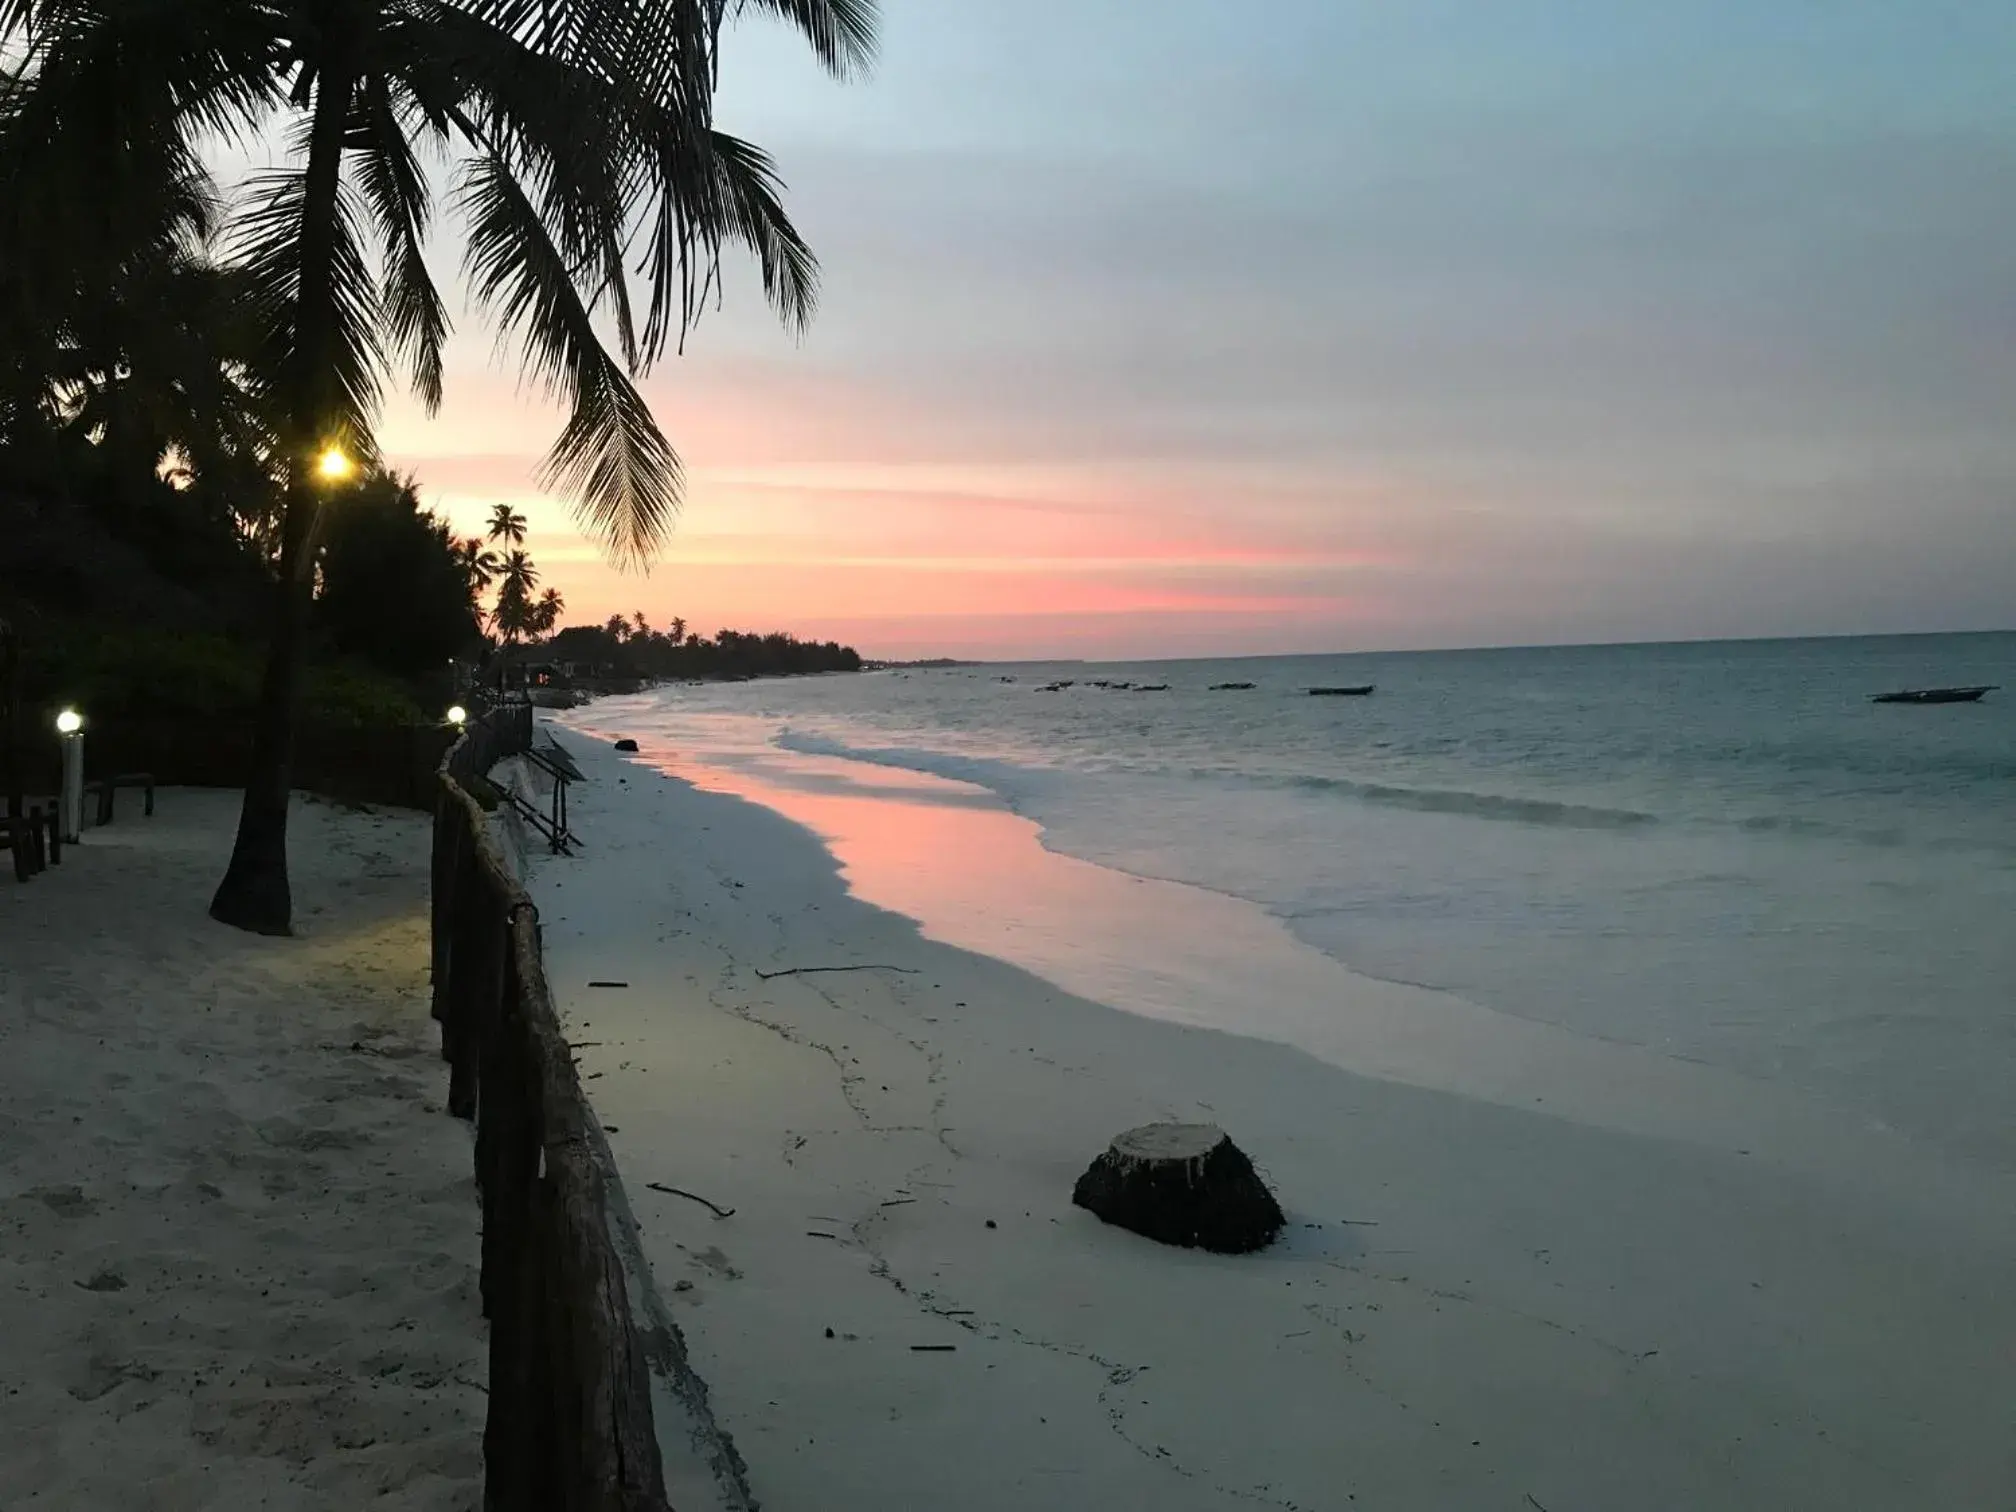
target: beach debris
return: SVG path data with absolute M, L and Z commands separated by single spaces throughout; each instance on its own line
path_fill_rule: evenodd
M 914 1344 L 909 1347 L 912 1352 L 956 1352 L 957 1345 L 950 1344 Z
M 1228 1253 L 1247 1253 L 1269 1245 L 1286 1224 L 1280 1205 L 1246 1156 L 1216 1124 L 1158 1123 L 1133 1128 L 1117 1136 L 1077 1181 L 1072 1200 L 1105 1221 L 1166 1244 Z
M 646 1188 L 665 1194 L 681 1197 L 708 1207 L 719 1218 L 726 1218 L 734 1215 L 736 1210 L 732 1208 L 724 1208 L 695 1193 L 659 1182 L 645 1182 Z
M 682 1279 L 674 1281 L 672 1289 L 675 1293 L 689 1292 L 695 1289 L 695 1283 L 689 1279 Z
M 586 984 L 591 988 L 627 989 L 629 985 L 627 981 L 607 980 L 591 980 Z
M 635 753 L 639 751 L 637 740 L 626 737 L 617 739 L 614 743 L 614 749 L 619 752 L 630 753 Z
M 916 1198 L 907 1196 L 894 1198 L 882 1201 L 878 1206 L 887 1207 L 909 1204 L 916 1202 Z
M 990 1218 L 985 1221 L 985 1227 L 990 1230 L 997 1229 L 998 1225 L 996 1221 Z
M 88 1279 L 74 1283 L 82 1289 L 95 1292 L 111 1292 L 125 1289 L 128 1284 L 124 1277 L 111 1269 L 100 1269 Z
M 806 1237 L 816 1237 L 826 1239 L 836 1239 L 837 1235 L 831 1232 L 825 1231 L 817 1231 L 809 1230 L 805 1231 Z
M 756 970 L 756 975 L 764 981 L 791 975 L 876 970 L 884 970 L 904 974 L 919 974 L 917 969 L 894 965 L 877 963 L 864 963 L 845 965 L 820 965 L 793 967 L 772 971 Z
M 824 1328 L 824 1337 L 829 1340 L 836 1338 L 835 1330 L 831 1326 Z
M 1251 690 L 1257 687 L 1255 683 L 1248 681 L 1227 682 L 1210 685 L 1209 691 L 1236 691 Z

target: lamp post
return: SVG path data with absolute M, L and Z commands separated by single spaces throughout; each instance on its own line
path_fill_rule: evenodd
M 460 704 L 449 706 L 446 712 L 445 717 L 448 724 L 458 730 L 462 729 L 466 725 L 467 717 L 467 710 Z
M 75 843 L 81 838 L 83 795 L 83 716 L 73 708 L 66 708 L 57 715 L 55 723 L 62 745 L 62 777 L 59 804 L 59 826 L 64 842 Z

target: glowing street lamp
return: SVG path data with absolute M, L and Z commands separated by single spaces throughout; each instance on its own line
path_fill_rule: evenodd
M 55 724 L 62 744 L 62 776 L 58 810 L 59 827 L 65 841 L 74 843 L 81 837 L 83 797 L 83 761 L 82 734 L 84 719 L 76 708 L 65 708 L 56 715 Z
M 467 720 L 467 710 L 459 704 L 450 707 L 446 712 L 446 720 L 450 725 L 459 729 L 465 725 Z
M 335 483 L 346 479 L 353 470 L 352 461 L 339 446 L 331 445 L 321 453 L 317 463 L 318 474 L 326 482 Z

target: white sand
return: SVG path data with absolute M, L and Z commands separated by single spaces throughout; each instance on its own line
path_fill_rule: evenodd
M 1130 1016 L 1072 997 L 1003 964 L 926 941 L 908 921 L 853 900 L 812 836 L 762 808 L 688 788 L 577 737 L 567 742 L 592 779 L 573 798 L 584 853 L 534 864 L 551 976 L 641 1221 L 658 1282 L 768 1512 L 842 1508 L 1156 1508 L 2003 1509 L 2016 1505 L 2016 1273 L 2010 1212 L 1937 1193 L 1914 1203 L 1857 1192 L 1853 1168 L 1828 1172 L 1352 1074 L 1284 1046 Z M 1292 1228 L 1260 1257 L 1222 1258 L 1164 1248 L 1103 1225 L 1068 1203 L 1073 1180 L 1117 1131 L 1159 1118 L 1220 1123 L 1277 1183 Z M 891 804 L 888 823 L 928 851 L 931 813 Z M 736 1210 L 728 1219 L 646 1183 L 683 1187 Z M 877 969 L 761 977 L 758 972 L 838 964 Z
M 478 1506 L 486 1352 L 473 1271 L 479 1243 L 467 1130 L 441 1110 L 445 1080 L 426 1003 L 426 818 L 297 804 L 292 829 L 297 938 L 265 940 L 212 923 L 204 910 L 227 857 L 238 803 L 235 794 L 164 789 L 156 819 L 140 819 L 136 804 L 28 886 L 0 879 L 0 1508 L 17 1509 L 470 1509 Z

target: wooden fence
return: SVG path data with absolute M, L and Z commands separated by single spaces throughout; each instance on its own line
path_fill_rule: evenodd
M 441 764 L 433 839 L 433 1006 L 450 1070 L 449 1111 L 476 1124 L 476 1169 L 483 1211 L 481 1293 L 490 1333 L 488 1418 L 484 1438 L 486 1512 L 669 1512 L 651 1409 L 649 1376 L 615 1243 L 604 1181 L 591 1140 L 591 1118 L 544 979 L 537 911 L 506 866 L 464 781 L 531 744 L 532 710 L 506 705 L 474 723 Z

